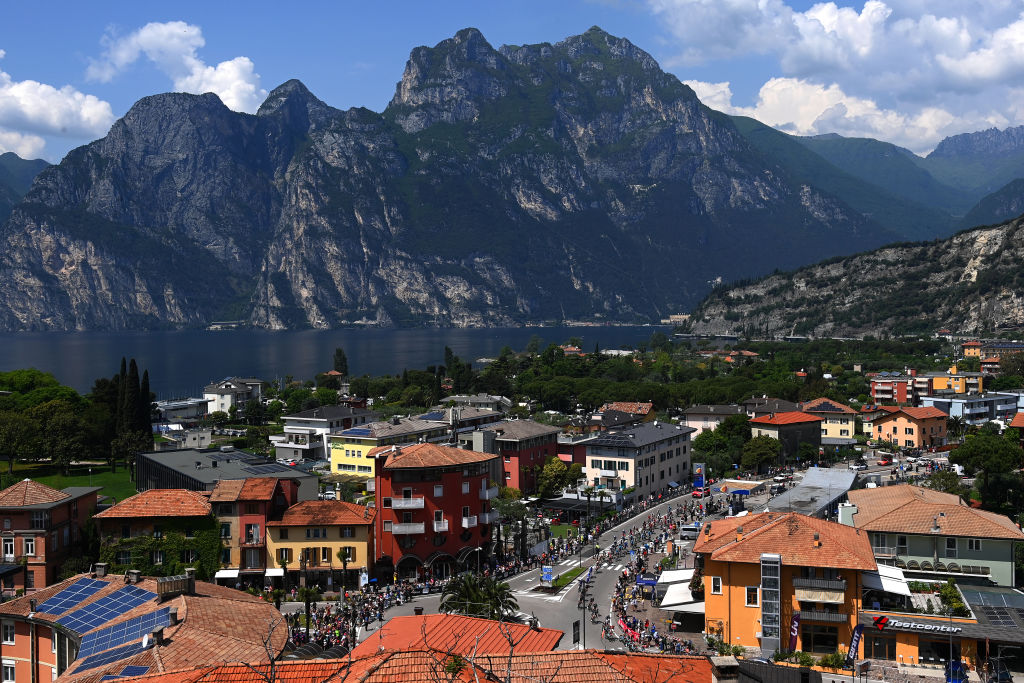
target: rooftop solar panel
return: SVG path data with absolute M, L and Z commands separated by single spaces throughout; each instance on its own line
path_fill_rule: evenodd
M 126 666 L 121 672 L 120 676 L 126 677 L 133 676 L 137 676 L 145 674 L 149 671 L 150 667 L 146 666 Z
M 429 412 L 419 416 L 417 419 L 428 421 L 439 421 L 445 419 L 445 414 L 438 411 Z
M 79 657 L 88 656 L 137 640 L 159 628 L 169 625 L 170 621 L 169 615 L 170 609 L 165 608 L 95 631 L 89 632 L 83 637 L 79 653 Z
M 141 640 L 137 642 L 128 644 L 121 647 L 87 657 L 82 662 L 78 667 L 78 671 L 83 671 L 112 663 L 121 659 L 136 655 L 144 650 Z
M 344 434 L 352 436 L 368 436 L 372 435 L 372 431 L 368 428 L 358 427 L 360 428 L 351 428 L 347 430 L 344 430 Z
M 86 599 L 99 591 L 108 584 L 106 582 L 83 577 L 37 606 L 37 611 L 49 614 L 61 614 L 74 608 Z
M 58 623 L 80 634 L 84 634 L 122 615 L 128 611 L 158 596 L 154 593 L 130 585 L 122 588 L 115 592 L 59 618 Z

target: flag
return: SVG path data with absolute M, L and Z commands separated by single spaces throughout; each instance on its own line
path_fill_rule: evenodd
M 856 659 L 863 630 L 863 625 L 858 624 L 854 629 L 852 633 L 849 649 L 846 660 L 847 666 L 852 667 Z
M 796 612 L 792 614 L 790 630 L 790 640 L 789 649 L 791 652 L 796 650 L 800 619 L 800 612 Z

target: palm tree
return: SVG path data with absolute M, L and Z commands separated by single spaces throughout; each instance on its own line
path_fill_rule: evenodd
M 504 618 L 518 610 L 518 604 L 512 593 L 510 586 L 506 583 L 496 581 L 490 577 L 484 577 L 471 573 L 464 573 L 453 578 L 445 587 L 441 597 L 440 608 L 442 612 L 499 620 Z
M 962 441 L 962 436 L 965 430 L 966 424 L 965 419 L 960 416 L 951 416 L 947 418 L 947 430 L 952 437 L 957 439 L 958 443 Z

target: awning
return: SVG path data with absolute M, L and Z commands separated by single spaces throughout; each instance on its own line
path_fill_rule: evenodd
M 705 614 L 705 602 L 694 602 L 675 606 L 671 609 L 675 611 L 698 614 Z
M 669 570 L 662 572 L 658 582 L 660 584 L 673 584 L 681 582 L 689 582 L 692 578 L 694 573 L 694 569 L 690 568 L 689 569 Z
M 884 592 L 902 595 L 910 597 L 911 593 L 903 572 L 899 568 L 886 565 L 878 565 L 878 572 L 862 572 L 864 588 L 879 590 Z
M 690 591 L 688 583 L 676 583 L 670 585 L 660 605 L 660 609 L 677 609 L 682 605 L 695 603 L 695 600 Z
M 844 604 L 844 590 L 797 588 L 794 591 L 796 599 L 801 602 L 812 602 L 835 604 Z
M 671 488 L 675 488 L 679 487 L 679 486 L 678 482 L 674 481 L 669 481 L 667 485 Z
M 457 556 L 457 561 L 460 563 L 465 563 L 471 554 L 475 553 L 477 551 L 482 551 L 481 547 L 471 546 L 465 546 L 458 551 Z
M 265 575 L 267 577 L 284 577 L 284 568 L 267 568 Z
M 224 569 L 216 572 L 214 578 L 217 579 L 225 579 L 238 578 L 240 573 L 238 569 Z
M 427 557 L 423 564 L 428 567 L 432 566 L 438 559 L 445 558 L 454 559 L 449 553 L 442 551 L 436 551 Z

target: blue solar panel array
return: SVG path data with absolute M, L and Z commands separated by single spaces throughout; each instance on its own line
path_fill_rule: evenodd
M 157 597 L 155 593 L 130 585 L 124 587 L 113 593 L 59 618 L 58 623 L 81 634 L 101 626 L 118 617 L 137 606 Z
M 150 667 L 146 666 L 127 666 L 121 671 L 120 676 L 124 677 L 137 676 L 145 674 L 148 672 Z
M 434 412 L 429 412 L 419 416 L 418 415 L 418 419 L 426 421 L 439 421 L 444 420 L 446 416 L 443 412 L 433 411 Z
M 48 599 L 38 606 L 36 611 L 51 614 L 60 614 L 74 608 L 86 599 L 108 585 L 105 581 L 86 578 L 82 578 Z
M 351 436 L 372 436 L 372 430 L 368 428 L 362 427 L 357 427 L 356 428 L 352 428 L 343 431 L 343 434 Z
M 80 657 L 89 656 L 132 641 L 137 640 L 159 628 L 169 625 L 170 621 L 169 613 L 171 608 L 164 608 L 100 630 L 87 633 L 83 638 L 79 652 Z
M 102 666 L 136 655 L 144 650 L 141 640 L 139 641 L 95 655 L 85 658 L 79 666 L 77 671 L 82 671 Z

